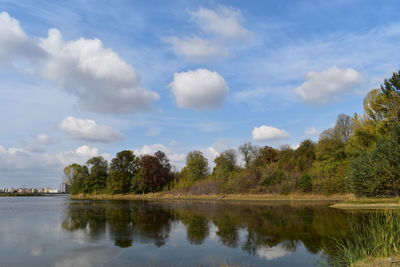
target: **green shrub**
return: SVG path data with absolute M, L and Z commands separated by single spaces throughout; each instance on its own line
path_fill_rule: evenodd
M 299 187 L 302 192 L 310 192 L 312 189 L 312 184 L 311 177 L 309 175 L 305 174 L 301 176 L 299 180 Z

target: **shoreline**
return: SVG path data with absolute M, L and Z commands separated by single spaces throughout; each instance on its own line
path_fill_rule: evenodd
M 254 201 L 258 202 L 279 201 L 331 201 L 337 201 L 335 202 L 344 201 L 349 198 L 349 195 L 329 195 L 331 196 L 306 194 L 290 195 L 264 194 L 221 194 L 199 195 L 182 194 L 164 193 L 150 193 L 146 194 L 135 195 L 131 194 L 123 195 L 111 195 L 107 194 L 95 195 L 80 195 L 70 196 L 70 199 L 77 200 L 198 200 L 221 201 Z
M 347 210 L 360 210 L 389 209 L 400 209 L 400 198 L 384 198 L 380 199 L 366 198 L 357 198 L 351 194 L 320 195 L 308 194 L 291 194 L 287 195 L 269 194 L 220 194 L 198 195 L 171 193 L 149 193 L 147 194 L 140 194 L 136 195 L 132 194 L 123 195 L 121 194 L 113 195 L 109 194 L 91 195 L 76 195 L 68 197 L 72 200 L 139 200 L 160 201 L 177 200 L 200 201 L 212 201 L 261 202 L 315 202 L 337 202 L 329 207 L 333 208 Z

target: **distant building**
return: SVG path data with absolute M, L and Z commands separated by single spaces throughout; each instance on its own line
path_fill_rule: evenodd
M 62 183 L 60 187 L 60 192 L 63 193 L 69 193 L 69 185 L 66 183 Z

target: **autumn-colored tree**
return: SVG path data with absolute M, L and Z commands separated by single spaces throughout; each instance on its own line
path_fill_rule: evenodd
M 150 155 L 142 155 L 139 164 L 140 167 L 138 172 L 135 177 L 137 183 L 138 191 L 144 193 L 161 191 L 163 187 L 168 181 L 168 172 L 166 172 L 158 157 Z

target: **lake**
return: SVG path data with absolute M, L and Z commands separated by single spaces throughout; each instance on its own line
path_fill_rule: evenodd
M 169 201 L 93 201 L 71 200 L 67 197 L 54 196 L 50 197 L 0 197 L 0 266 L 169 266 L 218 266 L 225 264 L 248 266 L 327 266 L 337 252 L 334 240 L 351 236 L 351 226 L 368 213 L 364 212 L 349 212 L 329 208 L 330 203 L 269 202 L 263 203 L 235 202 Z

